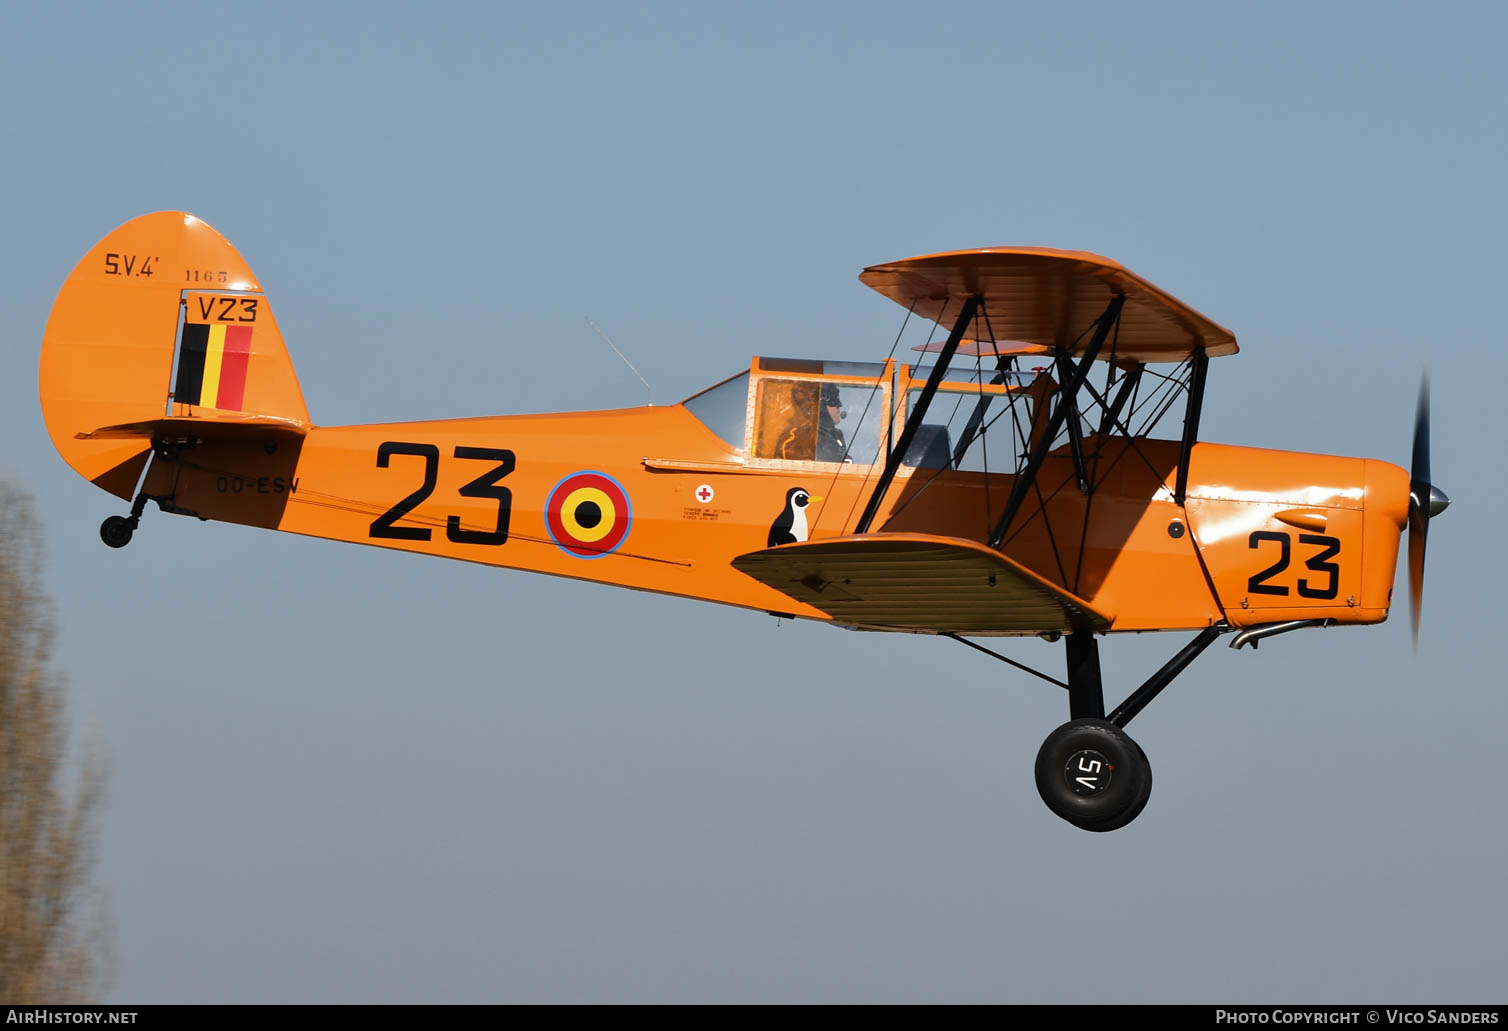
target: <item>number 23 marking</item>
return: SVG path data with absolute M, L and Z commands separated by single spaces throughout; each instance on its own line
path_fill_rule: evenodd
M 1338 556 L 1342 542 L 1336 537 L 1308 533 L 1299 535 L 1299 544 L 1319 546 L 1321 550 L 1305 561 L 1305 568 L 1318 573 L 1326 574 L 1327 580 L 1322 586 L 1314 586 L 1308 578 L 1300 578 L 1297 582 L 1298 595 L 1308 599 L 1334 599 L 1338 596 L 1340 571 L 1339 564 L 1329 560 Z M 1279 531 L 1259 531 L 1250 533 L 1249 544 L 1250 549 L 1259 549 L 1264 542 L 1275 542 L 1281 547 L 1277 562 L 1249 578 L 1248 591 L 1253 594 L 1287 596 L 1291 593 L 1288 587 L 1267 583 L 1269 579 L 1287 569 L 1290 563 L 1292 546 L 1291 534 Z
M 446 535 L 449 542 L 497 546 L 506 542 L 511 511 L 511 490 L 496 483 L 514 470 L 516 462 L 514 452 L 502 449 L 456 446 L 453 456 L 458 459 L 484 460 L 498 463 L 494 468 L 459 488 L 458 493 L 461 497 L 491 498 L 498 502 L 496 526 L 491 530 L 471 530 L 462 528 L 459 515 L 448 515 L 446 522 Z M 393 455 L 409 455 L 424 458 L 424 478 L 420 487 L 397 503 L 371 523 L 368 536 L 376 538 L 423 541 L 431 540 L 432 532 L 428 527 L 399 526 L 395 523 L 428 498 L 437 484 L 440 455 L 438 447 L 432 444 L 387 441 L 379 444 L 376 460 L 378 468 L 388 468 Z

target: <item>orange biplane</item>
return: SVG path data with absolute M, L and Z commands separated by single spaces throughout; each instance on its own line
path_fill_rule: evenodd
M 1298 628 L 1378 623 L 1388 616 L 1401 531 L 1408 526 L 1416 634 L 1427 523 L 1449 500 L 1429 483 L 1427 393 L 1421 388 L 1411 473 L 1387 462 L 1236 447 L 1197 440 L 1209 358 L 1236 353 L 1233 334 L 1113 261 L 1089 253 L 1013 247 L 930 255 L 867 268 L 859 279 L 948 336 L 920 345 L 922 362 L 868 363 L 755 358 L 749 368 L 675 406 L 334 427 L 314 426 L 264 289 L 237 251 L 212 227 L 184 212 L 159 212 L 126 223 L 90 250 L 65 282 L 47 324 L 40 361 L 40 403 L 55 447 L 79 474 L 133 505 L 100 527 L 106 545 L 127 545 L 149 500 L 161 511 L 620 585 L 867 630 L 946 635 L 1066 689 L 1071 719 L 1048 736 L 1036 760 L 1037 788 L 1052 811 L 1085 830 L 1108 831 L 1132 821 L 1150 797 L 1151 766 L 1123 727 L 1215 639 L 1232 632 L 1234 647 Z M 1098 634 L 1191 630 L 1195 638 L 1107 715 L 1098 658 Z M 1064 640 L 1068 667 L 1061 682 L 965 638 L 1028 635 Z M 1181 420 L 1181 432 L 1154 439 L 1155 426 Z

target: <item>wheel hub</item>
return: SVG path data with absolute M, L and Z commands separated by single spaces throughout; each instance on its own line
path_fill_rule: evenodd
M 1075 795 L 1082 796 L 1096 795 L 1108 789 L 1112 780 L 1114 767 L 1102 752 L 1092 749 L 1076 751 L 1069 759 L 1064 770 L 1064 776 L 1068 787 Z

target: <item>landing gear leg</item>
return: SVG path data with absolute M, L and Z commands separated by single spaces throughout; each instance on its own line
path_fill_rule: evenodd
M 1039 793 L 1049 808 L 1065 820 L 1087 831 L 1110 831 L 1126 825 L 1138 816 L 1150 798 L 1152 772 L 1145 752 L 1122 729 L 1220 635 L 1233 629 L 1223 622 L 1206 627 L 1106 717 L 1097 642 L 1089 631 L 1073 631 L 1065 638 L 1068 682 L 1063 682 L 954 634 L 944 635 L 1068 691 L 1071 719 L 1048 736 L 1038 753 L 1034 772 Z
M 1090 631 L 1073 631 L 1065 640 L 1070 698 L 1070 715 L 1072 719 L 1090 718 L 1103 719 L 1105 715 L 1102 683 L 1097 641 Z
M 122 548 L 129 544 L 137 527 L 149 497 L 144 493 L 139 493 L 134 500 L 129 517 L 111 516 L 102 521 L 99 532 L 102 541 L 111 548 Z
M 1065 638 L 1071 720 L 1050 734 L 1037 755 L 1035 773 L 1039 794 L 1051 810 L 1075 826 L 1092 831 L 1111 831 L 1129 823 L 1138 816 L 1149 800 L 1152 782 L 1151 766 L 1140 746 L 1122 729 L 1227 628 L 1222 624 L 1207 627 L 1134 692 L 1106 719 L 1097 645 L 1092 633 L 1077 631 Z
M 1074 631 L 1065 639 L 1071 720 L 1050 734 L 1039 751 L 1034 771 L 1040 796 L 1054 813 L 1084 830 L 1109 831 L 1128 824 L 1146 806 L 1151 790 L 1151 768 L 1143 751 L 1121 728 L 1106 720 L 1097 642 L 1090 631 Z

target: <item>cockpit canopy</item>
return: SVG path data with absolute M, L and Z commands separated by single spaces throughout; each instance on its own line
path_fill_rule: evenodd
M 892 416 L 893 362 L 845 362 L 761 357 L 753 360 L 750 370 L 732 377 L 686 400 L 685 407 L 725 442 L 749 458 L 775 462 L 872 463 L 880 453 Z
M 749 369 L 687 399 L 684 406 L 716 435 L 747 460 L 759 464 L 809 463 L 870 465 L 885 454 L 930 373 L 930 366 L 869 362 L 828 361 L 758 357 Z M 904 458 L 905 466 L 983 470 L 985 431 L 1009 409 L 1005 425 L 1015 426 L 1017 417 L 1025 417 L 1028 428 L 1052 385 L 1052 376 L 1042 367 L 1004 373 L 978 363 L 959 364 L 941 385 L 924 424 Z M 1012 452 L 997 440 L 997 463 Z

